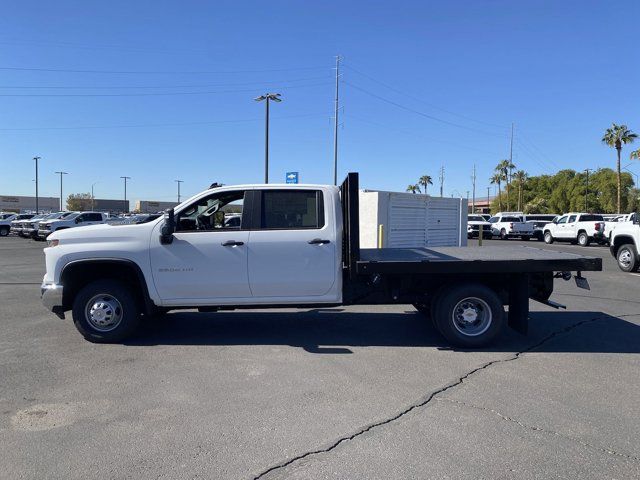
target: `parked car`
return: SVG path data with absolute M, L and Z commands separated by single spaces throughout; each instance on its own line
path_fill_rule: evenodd
M 629 221 L 622 222 L 613 230 L 610 243 L 610 249 L 611 253 L 617 260 L 618 266 L 622 271 L 629 272 L 636 270 L 640 267 L 640 257 L 639 253 L 640 247 L 640 215 L 635 213 L 630 215 Z
M 75 212 L 65 218 L 56 220 L 48 221 L 40 223 L 38 234 L 39 238 L 47 238 L 52 233 L 59 230 L 87 226 L 97 224 L 105 223 L 108 217 L 105 213 L 99 212 Z
M 32 218 L 36 215 L 34 214 L 18 214 L 11 223 L 10 230 L 11 233 L 17 234 L 21 236 L 24 225 Z
M 544 235 L 543 230 L 545 225 L 549 223 L 558 218 L 558 215 L 552 214 L 527 214 L 525 217 L 525 222 L 533 224 L 533 237 L 540 241 L 544 241 Z
M 10 232 L 11 228 L 11 222 L 16 219 L 17 215 L 18 214 L 12 213 L 1 212 L 0 215 L 0 236 L 8 236 Z
M 483 238 L 492 238 L 492 224 L 486 220 L 480 215 L 476 214 L 469 214 L 467 222 L 467 238 L 478 238 L 480 234 L 481 229 Z
M 550 244 L 556 240 L 561 241 L 569 241 L 584 246 L 588 246 L 593 240 L 603 245 L 606 241 L 605 233 L 605 224 L 603 216 L 598 214 L 572 212 L 561 216 L 555 221 L 547 224 L 544 228 L 544 237 L 545 243 Z
M 500 212 L 488 220 L 492 225 L 492 234 L 499 237 L 504 240 L 514 237 L 519 237 L 523 240 L 528 240 L 532 237 L 534 232 L 533 225 L 524 221 L 523 212 Z

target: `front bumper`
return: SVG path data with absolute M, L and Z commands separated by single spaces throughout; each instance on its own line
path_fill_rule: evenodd
M 51 230 L 45 229 L 39 229 L 37 232 L 37 236 L 41 238 L 46 238 L 52 233 Z
M 62 313 L 62 318 L 64 318 L 63 309 L 63 287 L 62 285 L 47 283 L 43 283 L 41 286 L 41 299 L 44 306 L 49 310 L 59 315 L 59 317 Z

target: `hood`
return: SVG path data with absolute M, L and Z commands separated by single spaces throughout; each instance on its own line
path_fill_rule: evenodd
M 77 228 L 69 228 L 56 231 L 48 237 L 48 240 L 60 240 L 66 243 L 107 242 L 111 242 L 121 240 L 126 240 L 130 238 L 145 234 L 145 230 L 151 232 L 156 222 L 150 222 L 143 224 L 115 225 L 105 224 L 100 224 L 85 226 Z
M 474 221 L 470 220 L 466 223 L 468 223 L 468 225 L 491 225 L 491 223 L 487 221 Z

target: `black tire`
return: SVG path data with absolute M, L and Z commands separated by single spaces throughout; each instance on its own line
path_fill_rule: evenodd
M 616 257 L 620 269 L 625 272 L 632 272 L 636 270 L 640 264 L 640 258 L 636 249 L 634 245 L 630 244 L 624 244 L 618 249 Z
M 546 231 L 544 234 L 544 240 L 546 244 L 552 244 L 554 241 L 554 239 L 550 231 Z
M 140 308 L 130 287 L 116 280 L 97 280 L 84 287 L 76 296 L 73 303 L 72 314 L 75 326 L 87 341 L 97 343 L 109 343 L 121 341 L 131 336 L 137 329 L 140 323 Z M 108 323 L 110 319 L 116 325 L 105 324 L 102 328 L 97 327 L 98 322 Z M 92 310 L 92 306 L 103 305 Z
M 581 246 L 585 247 L 590 245 L 590 239 L 586 232 L 580 232 L 578 236 L 578 244 Z
M 4 237 L 8 236 L 10 232 L 10 228 L 6 226 L 2 226 L 1 228 L 0 226 L 0 237 Z
M 485 346 L 492 342 L 503 330 L 505 325 L 504 308 L 497 294 L 491 289 L 481 284 L 471 283 L 446 288 L 437 301 L 434 310 L 434 321 L 439 332 L 453 345 L 466 348 L 476 348 Z M 481 317 L 472 321 L 467 321 L 463 318 L 468 310 L 470 314 L 475 314 Z
M 500 239 L 503 240 L 507 240 L 508 238 L 508 236 L 505 229 L 503 227 L 500 232 Z

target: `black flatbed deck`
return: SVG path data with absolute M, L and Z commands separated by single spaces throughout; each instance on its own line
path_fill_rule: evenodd
M 602 258 L 591 257 L 525 246 L 505 245 L 503 246 L 468 247 L 401 248 L 360 249 L 359 258 L 356 262 L 357 274 L 400 274 L 413 273 L 417 274 L 440 273 L 528 273 L 564 271 L 602 271 Z

